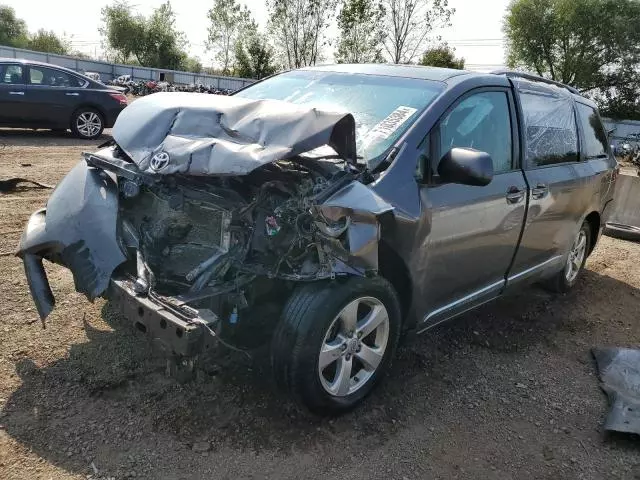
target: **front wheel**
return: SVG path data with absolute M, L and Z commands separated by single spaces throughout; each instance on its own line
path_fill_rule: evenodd
M 591 229 L 589 223 L 585 221 L 574 238 L 564 268 L 554 277 L 549 280 L 547 284 L 548 289 L 558 293 L 567 293 L 576 283 L 587 259 L 591 244 Z
M 341 282 L 322 282 L 306 285 L 296 290 L 287 303 L 273 338 L 271 352 L 272 365 L 277 382 L 292 394 L 297 401 L 315 413 L 339 413 L 354 407 L 366 397 L 388 369 L 400 337 L 401 314 L 397 296 L 392 286 L 382 278 L 354 278 Z
M 81 108 L 73 114 L 71 122 L 71 128 L 73 133 L 80 138 L 92 140 L 100 136 L 104 128 L 104 122 L 101 114 L 94 109 L 88 108 Z

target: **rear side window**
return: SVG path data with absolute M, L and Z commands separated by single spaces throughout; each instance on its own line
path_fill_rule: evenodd
M 578 115 L 584 135 L 584 159 L 603 158 L 608 157 L 607 136 L 597 111 L 592 107 L 578 103 L 577 105 Z
M 29 72 L 29 83 L 32 85 L 44 85 L 54 87 L 80 87 L 85 83 L 75 76 L 59 70 L 42 67 L 30 67 Z
M 0 65 L 0 83 L 5 84 L 23 84 L 23 67 L 20 65 L 10 64 L 5 65 Z
M 520 97 L 524 116 L 526 151 L 526 159 L 528 167 L 537 167 L 569 162 L 574 162 L 578 160 L 578 140 L 576 122 L 571 98 L 560 93 L 520 90 Z

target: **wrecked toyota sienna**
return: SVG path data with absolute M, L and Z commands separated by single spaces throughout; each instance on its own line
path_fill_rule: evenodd
M 585 261 L 597 242 L 610 209 L 617 169 L 596 106 L 572 88 L 536 77 L 508 72 L 489 74 L 411 66 L 371 65 L 340 65 L 302 69 L 276 75 L 229 96 L 159 92 L 136 101 L 124 110 L 113 129 L 113 141 L 87 153 L 56 187 L 45 208 L 32 214 L 19 245 L 31 293 L 43 322 L 55 305 L 43 265 L 43 259 L 66 266 L 72 272 L 76 289 L 91 300 L 102 296 L 177 362 L 192 362 L 225 347 L 248 349 L 252 345 L 270 345 L 271 364 L 277 382 L 312 411 L 340 412 L 363 400 L 387 370 L 403 332 L 419 332 L 535 281 L 563 293 L 575 285 Z

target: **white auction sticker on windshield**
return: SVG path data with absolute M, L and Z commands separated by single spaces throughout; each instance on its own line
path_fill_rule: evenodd
M 379 141 L 388 138 L 418 110 L 407 106 L 400 106 L 375 126 L 368 132 L 363 140 L 363 145 L 365 146 L 375 141 Z

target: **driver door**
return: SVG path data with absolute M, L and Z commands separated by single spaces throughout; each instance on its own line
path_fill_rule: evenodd
M 426 180 L 420 191 L 426 223 L 430 225 L 429 233 L 420 253 L 428 258 L 421 283 L 423 298 L 427 300 L 427 310 L 421 328 L 427 328 L 498 296 L 505 286 L 505 278 L 515 255 L 525 216 L 527 186 L 519 162 L 519 148 L 513 94 L 506 88 L 488 88 L 471 92 L 457 101 L 443 117 L 429 136 L 429 152 L 426 164 Z M 439 159 L 453 147 L 468 147 L 488 153 L 493 158 L 494 179 L 485 187 L 443 183 L 437 173 Z

